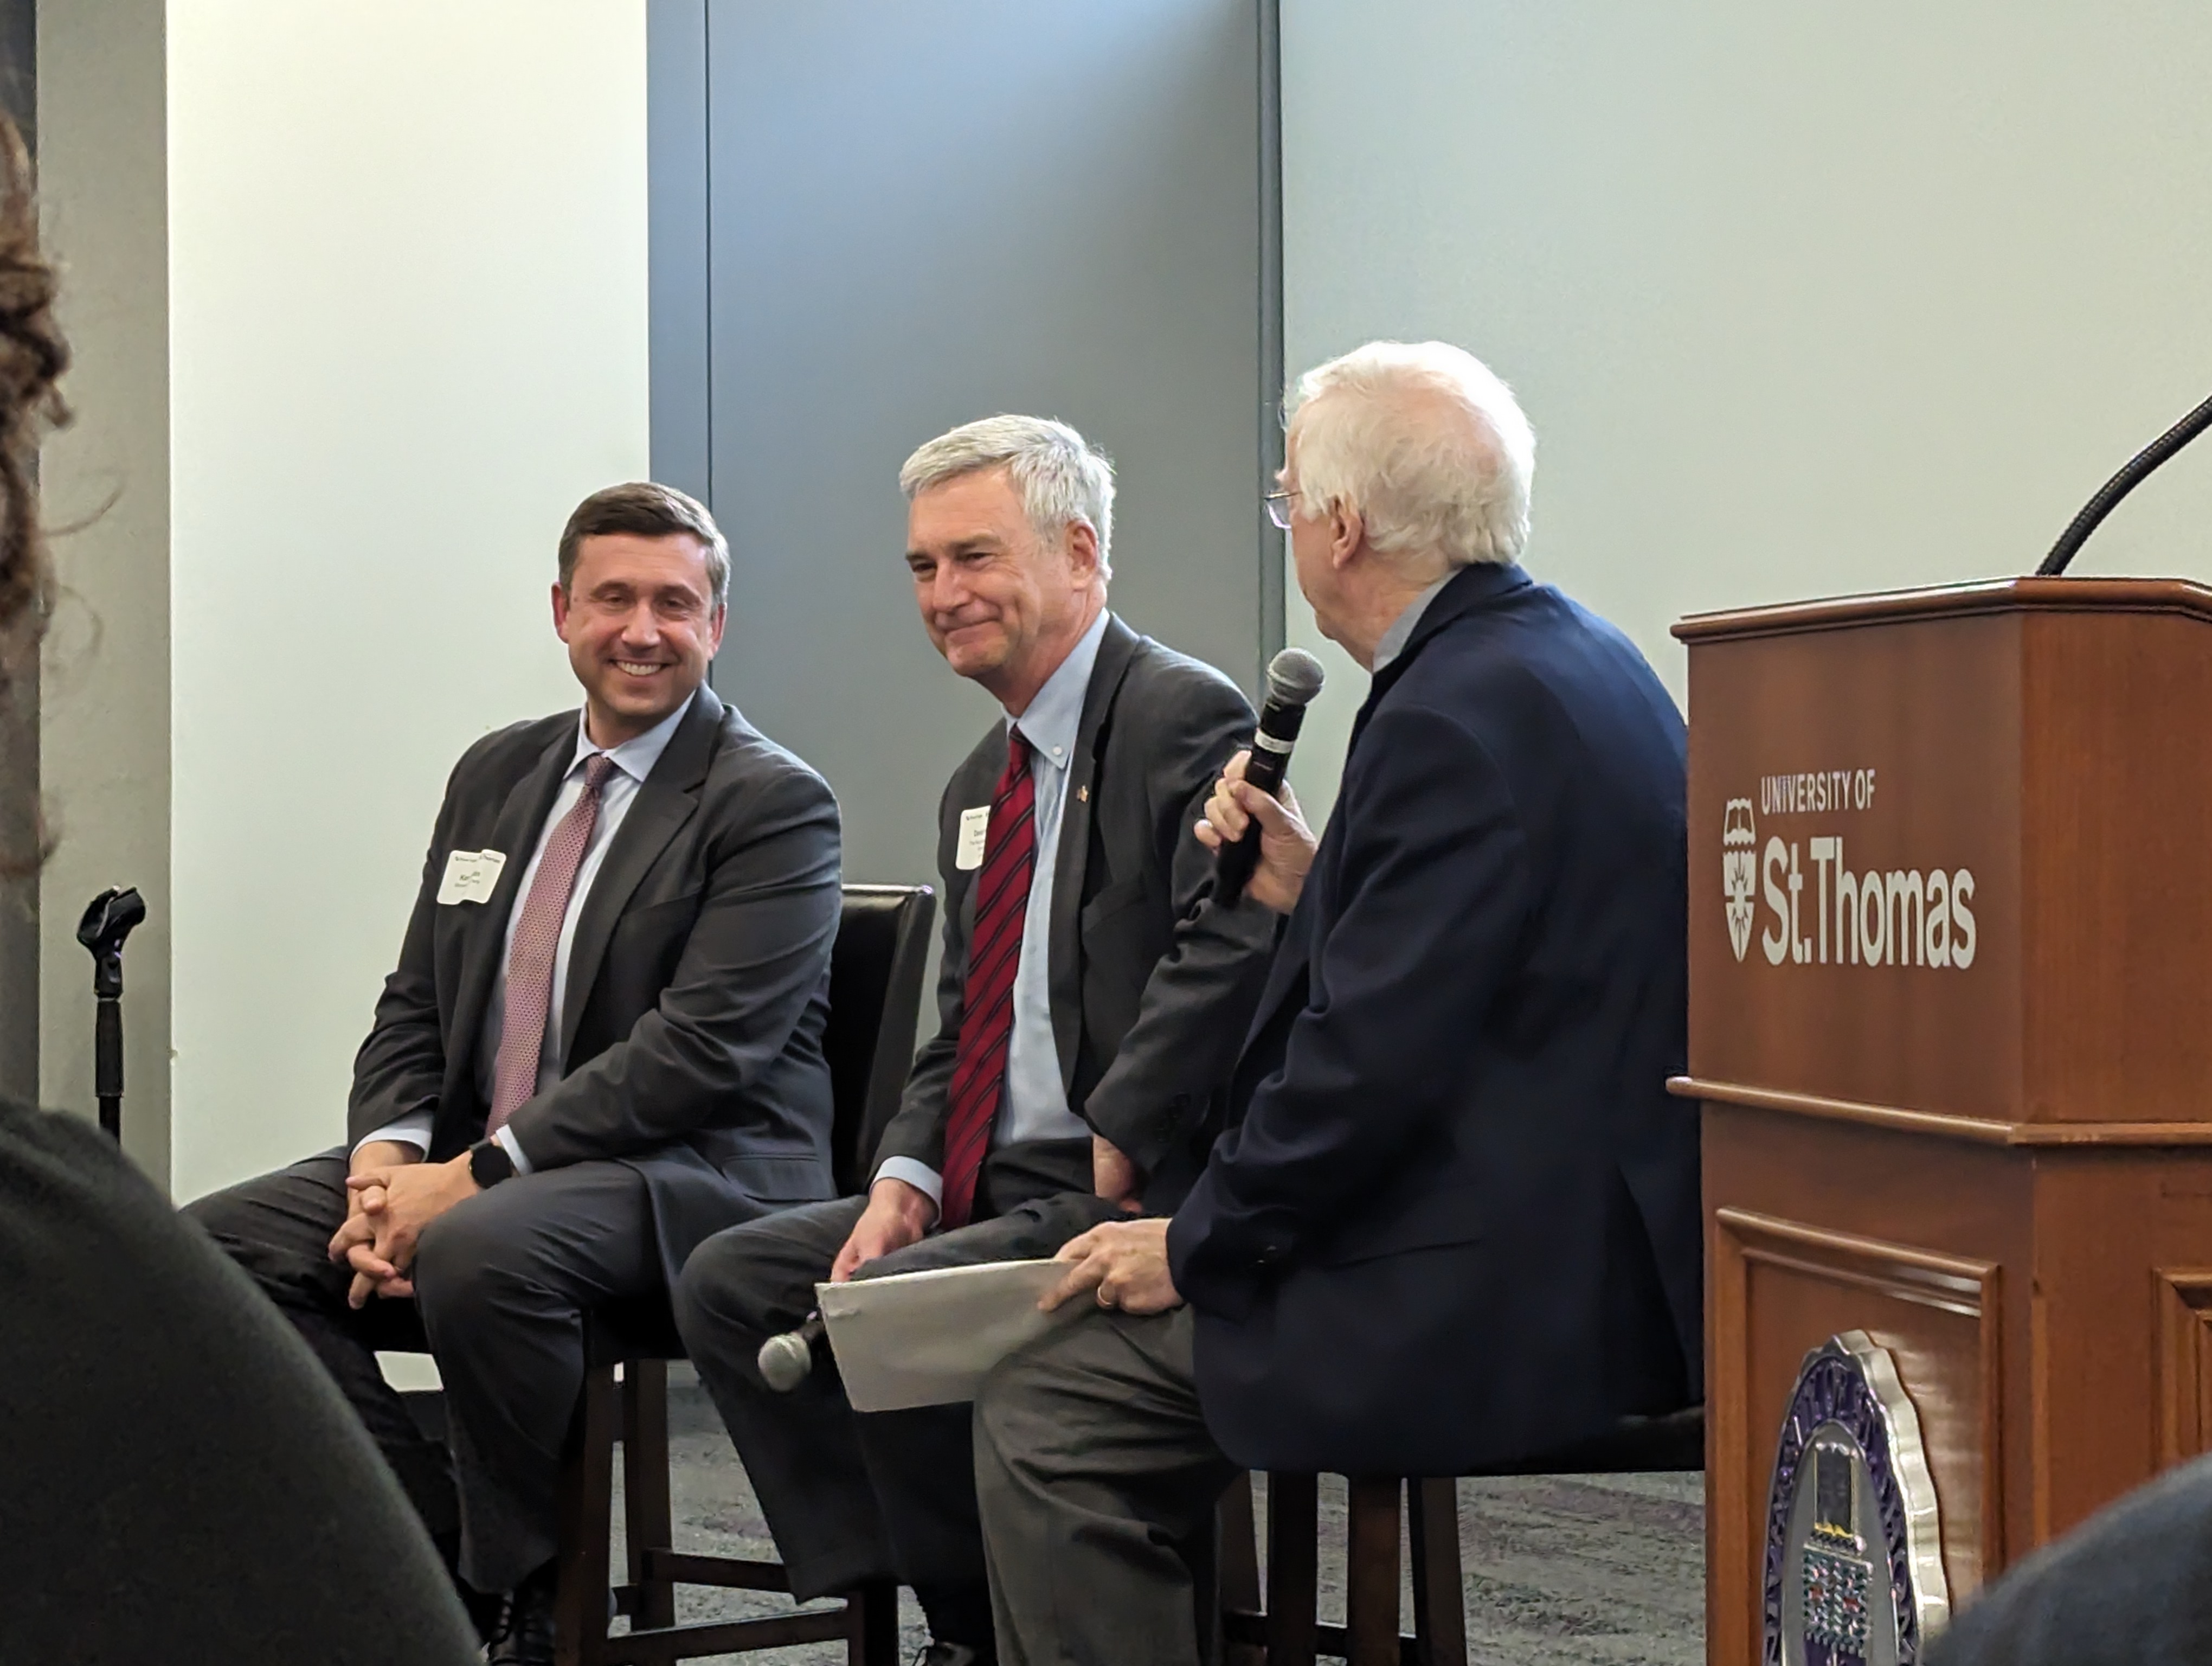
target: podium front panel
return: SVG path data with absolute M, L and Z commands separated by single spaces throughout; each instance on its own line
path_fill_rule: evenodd
M 1691 1076 L 1845 1102 L 2009 1121 L 2021 1106 L 2021 625 L 2002 615 L 1731 640 L 1700 648 L 1691 659 L 1690 803 Z

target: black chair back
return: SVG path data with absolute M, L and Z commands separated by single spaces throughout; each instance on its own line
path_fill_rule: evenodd
M 676 1588 L 680 1583 L 788 1592 L 789 1573 L 775 1561 L 677 1554 L 673 1545 L 669 1476 L 666 1363 L 684 1356 L 665 1295 L 605 1304 L 586 1313 L 586 1383 L 563 1462 L 556 1659 L 578 1666 L 622 1661 L 675 1661 L 843 1639 L 846 1658 L 860 1666 L 895 1666 L 898 1645 L 896 1586 L 883 1579 L 866 1581 L 836 1607 L 751 1620 L 677 1624 Z M 897 1104 L 912 1062 L 934 897 L 930 887 L 846 885 L 832 958 L 829 1012 L 823 1043 L 833 1081 L 833 1169 L 841 1191 L 854 1192 L 865 1184 L 876 1144 Z M 613 1446 L 623 1444 L 629 1580 L 610 1586 Z M 615 1613 L 630 1616 L 630 1634 L 609 1638 L 610 1598 Z
M 849 1195 L 865 1187 L 882 1132 L 896 1109 L 915 1054 L 929 933 L 936 901 L 931 886 L 844 885 L 840 927 L 832 955 L 829 1015 L 823 1041 L 834 1085 L 833 1166 L 840 1192 Z

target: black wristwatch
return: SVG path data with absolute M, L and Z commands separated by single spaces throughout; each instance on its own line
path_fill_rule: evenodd
M 471 1146 L 469 1153 L 469 1166 L 471 1177 L 480 1189 L 487 1189 L 514 1177 L 516 1171 L 512 1158 L 503 1146 L 494 1138 L 487 1138 Z

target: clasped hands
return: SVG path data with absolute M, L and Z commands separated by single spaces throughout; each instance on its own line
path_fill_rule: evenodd
M 348 1215 L 329 1245 L 329 1259 L 354 1271 L 347 1301 L 358 1310 L 373 1296 L 398 1298 L 415 1294 L 410 1274 L 421 1234 L 439 1215 L 481 1190 L 471 1176 L 466 1152 L 447 1162 L 428 1164 L 414 1146 L 387 1140 L 363 1146 L 356 1154 L 348 1182 Z

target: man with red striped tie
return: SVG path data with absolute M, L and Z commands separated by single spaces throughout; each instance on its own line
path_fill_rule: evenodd
M 563 530 L 550 605 L 585 706 L 485 735 L 453 767 L 399 957 L 355 1064 L 348 1145 L 199 1200 L 187 1211 L 276 1304 L 338 1382 L 471 1593 L 505 1593 L 488 1657 L 496 1666 L 551 1663 L 559 1456 L 583 1380 L 582 1310 L 666 1289 L 692 1246 L 721 1228 L 785 1205 L 832 1196 L 830 1079 L 822 1047 L 830 952 L 840 914 L 840 824 L 834 797 L 818 774 L 753 728 L 704 683 L 723 629 L 729 572 L 727 546 L 706 508 L 671 488 L 635 482 L 586 498 Z M 426 1439 L 380 1372 L 374 1352 L 427 1347 L 442 1377 L 452 1448 Z
M 922 1050 L 881 1145 L 868 1196 L 805 1207 L 723 1231 L 693 1253 L 678 1289 L 678 1322 L 750 1475 L 798 1597 L 828 1595 L 893 1576 L 915 1588 L 933 1633 L 927 1666 L 967 1666 L 994 1657 L 964 1405 L 857 1416 L 827 1364 L 787 1395 L 767 1390 L 754 1363 L 762 1341 L 802 1322 L 817 1281 L 1051 1255 L 1073 1237 L 1124 1211 L 1171 1209 L 1204 1161 L 1217 1095 L 1264 974 L 1273 932 L 1264 909 L 1218 909 L 1211 902 L 1212 858 L 1188 835 L 1219 766 L 1252 735 L 1252 709 L 1226 677 L 1132 631 L 1107 610 L 1113 481 L 1109 462 L 1064 423 L 1002 416 L 964 425 L 920 448 L 901 471 L 909 506 L 908 562 L 926 630 L 953 670 L 988 690 L 1006 711 L 952 776 L 939 810 L 945 915 L 938 1034 Z

